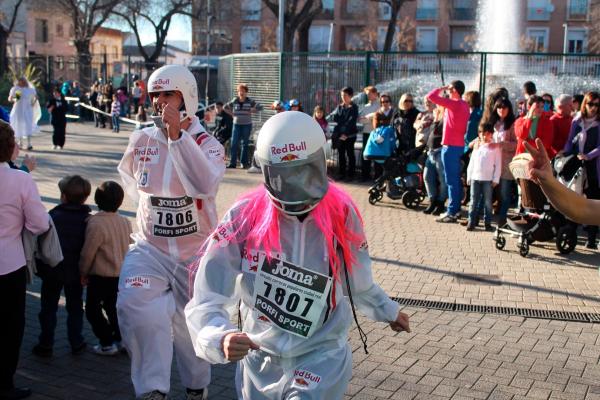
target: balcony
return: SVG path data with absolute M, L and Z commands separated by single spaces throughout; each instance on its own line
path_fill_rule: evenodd
M 549 21 L 551 16 L 550 10 L 549 12 L 547 8 L 533 7 L 528 7 L 527 12 L 527 20 L 530 21 Z
M 452 20 L 461 21 L 472 21 L 476 19 L 476 10 L 471 8 L 453 8 L 451 12 L 451 18 Z
M 334 9 L 332 8 L 323 8 L 321 12 L 315 17 L 315 19 L 324 20 L 330 20 L 334 19 Z
M 416 13 L 416 20 L 421 20 L 419 21 L 428 20 L 437 20 L 438 18 L 438 9 L 436 8 L 417 8 Z

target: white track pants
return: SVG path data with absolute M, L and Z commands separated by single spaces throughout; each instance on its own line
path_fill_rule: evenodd
M 167 394 L 170 389 L 170 376 L 174 345 L 179 373 L 183 384 L 186 388 L 197 389 L 207 387 L 210 381 L 210 364 L 195 355 L 184 315 L 184 308 L 189 300 L 189 274 L 186 263 L 179 263 L 147 243 L 136 243 L 130 250 L 125 258 L 120 277 L 117 307 L 120 328 L 124 344 L 131 358 L 131 374 L 136 396 L 156 389 Z
M 239 364 L 239 379 L 241 386 L 242 400 L 258 400 L 262 399 L 277 400 L 334 400 L 343 399 L 346 390 L 351 377 L 352 367 L 352 359 L 349 345 L 345 344 L 340 348 L 336 342 L 334 349 L 328 349 L 323 346 L 304 356 L 293 358 L 281 358 L 272 356 L 262 351 L 251 351 Z

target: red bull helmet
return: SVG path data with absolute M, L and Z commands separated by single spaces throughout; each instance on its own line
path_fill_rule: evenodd
M 185 116 L 190 117 L 194 116 L 198 108 L 198 99 L 197 84 L 194 75 L 190 72 L 188 68 L 182 65 L 166 65 L 155 70 L 148 79 L 148 94 L 164 91 L 179 91 L 183 96 Z
M 313 209 L 326 194 L 328 187 L 328 181 L 326 171 L 326 160 L 324 147 L 326 142 L 320 126 L 314 119 L 305 113 L 294 111 L 289 111 L 284 113 L 277 114 L 266 121 L 259 133 L 256 146 L 256 158 L 261 166 L 267 191 L 275 206 L 282 211 L 291 215 L 300 215 L 308 212 Z

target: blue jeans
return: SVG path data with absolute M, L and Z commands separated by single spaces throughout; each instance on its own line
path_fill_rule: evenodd
M 442 151 L 442 161 L 444 169 L 445 178 L 449 194 L 449 203 L 447 209 L 447 213 L 450 215 L 457 215 L 460 211 L 463 193 L 463 188 L 461 178 L 461 160 L 464 150 L 463 146 L 443 146 Z
M 479 181 L 473 180 L 471 183 L 471 198 L 469 210 L 469 222 L 474 225 L 479 219 L 481 203 L 483 198 L 484 218 L 484 224 L 491 224 L 492 218 L 492 181 Z
M 231 144 L 231 159 L 229 165 L 235 167 L 237 164 L 238 150 L 241 141 L 242 143 L 241 157 L 240 160 L 243 166 L 247 166 L 249 164 L 248 159 L 248 148 L 249 140 L 252 129 L 252 124 L 245 125 L 241 125 L 235 124 L 233 126 Z
M 113 131 L 118 132 L 119 132 L 120 127 L 120 123 L 119 116 L 113 114 L 112 117 Z
M 503 179 L 501 178 L 499 183 L 500 187 L 500 207 L 498 211 L 498 216 L 501 220 L 506 218 L 508 210 L 510 207 L 512 200 L 512 188 L 514 184 L 515 180 Z
M 441 149 L 430 151 L 426 160 L 424 174 L 424 182 L 430 201 L 437 201 L 443 203 L 446 201 L 447 195 L 447 187 L 444 174 L 444 170 L 441 158 Z M 439 190 L 437 189 L 439 184 Z

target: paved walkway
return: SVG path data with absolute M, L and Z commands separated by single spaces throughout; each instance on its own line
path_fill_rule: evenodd
M 351 332 L 354 361 L 353 376 L 346 399 L 600 399 L 600 324 L 581 323 L 500 315 L 405 308 L 411 316 L 412 334 L 396 334 L 384 325 L 361 319 L 362 328 L 368 333 L 369 354 L 365 355 L 355 330 Z M 376 206 L 368 205 L 366 185 L 345 185 L 363 212 L 376 279 L 390 296 L 458 303 L 600 313 L 600 282 L 598 253 L 579 246 L 569 257 L 558 254 L 553 243 L 534 243 L 527 259 L 519 256 L 516 241 L 509 238 L 505 251 L 496 250 L 490 233 L 479 231 L 470 233 L 457 224 L 436 224 L 431 217 L 404 208 L 399 202 L 384 201 Z M 31 387 L 35 392 L 33 399 L 133 399 L 128 357 L 103 358 L 90 353 L 74 357 L 70 354 L 64 325 L 65 309 L 60 307 L 55 356 L 47 361 L 30 355 L 38 335 L 39 284 L 37 280 L 28 290 L 28 308 L 26 332 L 17 382 Z M 65 175 L 79 173 L 90 179 L 94 187 L 106 179 L 118 179 L 116 166 L 127 143 L 128 131 L 117 134 L 85 125 L 69 124 L 66 149 L 53 152 L 47 131 L 35 139 L 34 144 L 40 167 L 33 173 L 47 208 L 57 205 L 59 196 L 56 182 Z M 221 216 L 238 194 L 260 183 L 260 176 L 228 169 L 218 195 L 218 211 Z M 234 368 L 230 365 L 214 367 L 210 399 L 234 399 L 233 380 Z M 178 399 L 184 398 L 175 368 L 171 396 Z M 125 215 L 134 218 L 134 206 L 127 200 L 122 210 Z M 86 337 L 91 344 L 96 342 L 86 323 Z M 477 274 L 478 280 L 465 279 L 464 274 Z

